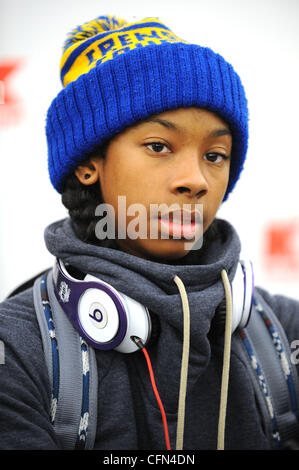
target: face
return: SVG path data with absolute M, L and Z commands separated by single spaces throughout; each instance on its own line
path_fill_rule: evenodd
M 180 224 L 178 225 L 174 213 L 168 214 L 165 220 L 160 215 L 156 221 L 159 236 L 152 238 L 149 228 L 154 219 L 150 208 L 161 205 L 169 207 L 189 208 L 191 212 L 201 203 L 203 210 L 202 228 L 204 234 L 212 222 L 225 194 L 229 177 L 232 138 L 227 124 L 215 114 L 206 110 L 197 108 L 181 108 L 176 110 L 164 112 L 125 130 L 112 139 L 108 148 L 105 159 L 95 157 L 90 160 L 94 169 L 90 183 L 98 178 L 104 202 L 113 206 L 115 213 L 117 230 L 119 217 L 123 217 L 119 212 L 119 196 L 125 196 L 126 208 L 134 204 L 139 204 L 145 208 L 147 227 L 146 237 L 134 239 L 129 236 L 116 240 L 122 250 L 140 257 L 151 259 L 180 259 L 188 253 L 186 238 L 177 236 L 177 231 L 183 228 L 183 212 L 179 213 Z M 192 232 L 195 226 L 194 221 L 189 217 L 188 222 L 185 226 L 188 240 L 192 242 Z M 123 224 L 128 228 L 138 213 L 127 213 Z M 168 231 L 170 238 L 164 238 L 165 227 Z M 77 177 L 83 174 L 82 168 L 77 170 Z

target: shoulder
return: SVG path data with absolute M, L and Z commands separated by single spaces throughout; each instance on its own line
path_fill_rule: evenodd
M 6 299 L 0 303 L 0 315 L 19 321 L 30 321 L 31 314 L 34 310 L 33 293 L 33 288 L 27 288 L 27 289 L 13 296 Z
M 44 358 L 42 342 L 40 331 L 34 305 L 33 292 L 33 288 L 29 288 L 24 291 L 12 297 L 7 299 L 0 303 L 0 339 L 4 345 L 5 355 L 5 361 L 23 368 L 24 366 L 27 371 L 31 371 L 44 369 Z
M 51 388 L 44 354 L 42 340 L 34 305 L 33 288 L 28 289 L 0 303 L 0 339 L 4 353 L 0 367 L 0 393 L 1 397 L 0 410 L 3 424 L 0 428 L 0 449 L 32 449 L 36 448 L 45 449 L 57 448 L 57 439 L 53 428 L 49 420 Z
M 259 294 L 272 310 L 275 315 L 278 319 L 285 333 L 287 341 L 289 345 L 292 363 L 297 366 L 297 370 L 299 375 L 299 360 L 298 358 L 299 352 L 298 348 L 299 344 L 299 301 L 282 295 L 272 295 L 264 289 L 256 288 Z
M 283 327 L 286 333 L 289 340 L 294 339 L 299 339 L 299 301 L 282 295 L 274 295 L 270 294 L 267 290 L 257 287 L 256 289 L 263 299 L 269 306 L 273 311 Z
M 0 303 L 0 329 L 1 335 L 10 336 L 24 336 L 24 333 L 30 330 L 31 334 L 34 334 L 34 330 L 38 330 L 38 324 L 35 312 L 33 296 L 33 288 L 29 288 L 24 291 L 14 296 L 7 299 Z

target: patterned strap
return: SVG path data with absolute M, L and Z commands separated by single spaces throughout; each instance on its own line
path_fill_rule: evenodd
M 95 438 L 97 415 L 97 366 L 94 352 L 79 335 L 70 323 L 56 299 L 53 287 L 51 271 L 34 282 L 34 290 L 35 306 L 41 332 L 46 361 L 48 368 L 50 384 L 52 384 L 50 414 L 50 420 L 60 438 L 63 449 L 89 449 L 93 448 Z
M 52 375 L 51 373 L 52 381 L 51 399 L 50 410 L 50 422 L 54 425 L 58 401 L 59 393 L 59 377 L 60 373 L 59 368 L 59 354 L 57 342 L 51 308 L 48 296 L 47 287 L 47 274 L 42 276 L 40 283 L 42 305 L 48 329 L 49 340 L 51 344 L 52 360 Z
M 276 449 L 280 449 L 281 439 L 279 432 L 272 399 L 261 365 L 258 360 L 256 354 L 253 349 L 253 347 L 246 333 L 246 330 L 241 330 L 239 333 L 249 357 L 251 365 L 257 377 L 258 383 L 262 392 L 264 396 L 268 412 L 270 417 L 271 423 L 271 432 L 273 443 L 273 447 Z
M 81 415 L 80 422 L 76 444 L 75 449 L 85 449 L 86 445 L 86 441 L 88 429 L 89 417 L 89 390 L 90 386 L 89 382 L 90 376 L 89 357 L 88 352 L 88 346 L 84 340 L 80 337 L 81 350 L 82 356 L 83 373 L 82 394 L 82 398 Z
M 272 340 L 273 344 L 278 356 L 284 375 L 286 382 L 288 388 L 291 406 L 292 411 L 298 419 L 298 409 L 296 393 L 295 385 L 294 380 L 291 369 L 290 364 L 287 358 L 287 351 L 286 351 L 281 338 L 277 329 L 274 324 L 266 313 L 260 301 L 255 298 L 254 303 L 256 309 L 260 315 L 263 320 Z
M 259 395 L 263 397 L 265 406 L 261 405 L 261 409 L 268 410 L 264 413 L 265 427 L 271 436 L 273 448 L 284 448 L 290 440 L 298 439 L 299 435 L 298 408 L 298 399 L 299 395 L 298 378 L 296 370 L 290 359 L 291 354 L 288 342 L 283 329 L 277 318 L 261 296 L 256 292 L 250 321 L 246 329 L 240 331 L 240 336 L 246 351 L 260 391 Z

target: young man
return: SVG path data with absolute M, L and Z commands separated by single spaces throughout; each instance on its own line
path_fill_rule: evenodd
M 61 64 L 61 76 L 64 88 L 52 102 L 47 117 L 50 180 L 69 210 L 70 218 L 50 225 L 45 232 L 46 247 L 58 261 L 46 280 L 53 316 L 47 317 L 53 350 L 53 365 L 66 344 L 67 335 L 81 334 L 84 348 L 94 348 L 98 380 L 97 409 L 85 408 L 78 426 L 78 447 L 85 443 L 93 426 L 96 435 L 88 447 L 96 449 L 160 449 L 167 448 L 202 449 L 270 449 L 274 444 L 264 426 L 256 399 L 256 391 L 240 350 L 239 320 L 231 317 L 223 331 L 221 309 L 225 300 L 227 319 L 232 313 L 230 289 L 239 267 L 240 245 L 238 235 L 228 222 L 216 219 L 217 210 L 233 189 L 239 177 L 246 156 L 248 133 L 247 102 L 240 79 L 229 63 L 209 49 L 184 42 L 158 20 L 150 18 L 129 25 L 116 17 L 100 17 L 73 30 L 66 41 Z M 39 306 L 34 289 L 30 288 L 0 304 L 0 336 L 5 345 L 6 361 L 1 370 L 1 449 L 62 449 L 66 442 L 55 426 L 62 416 L 62 404 L 80 407 L 80 391 L 69 383 L 67 404 L 51 387 L 37 312 Z M 283 324 L 290 342 L 299 336 L 299 302 L 258 290 Z M 143 354 L 145 344 L 150 355 L 160 396 L 165 408 L 157 405 Z M 70 371 L 81 368 L 75 353 L 66 369 L 60 369 L 59 386 Z M 92 292 L 85 314 L 82 298 L 75 291 L 85 283 Z M 144 318 L 149 331 L 142 339 L 134 330 L 140 318 Z M 103 282 L 102 289 L 111 296 L 95 300 L 96 280 Z M 110 309 L 111 298 L 122 299 L 127 308 Z M 49 314 L 47 297 L 42 297 L 44 310 Z M 123 321 L 130 332 L 121 334 Z M 62 328 L 52 319 L 65 322 Z M 131 315 L 137 304 L 139 314 Z M 274 430 L 274 438 L 279 441 L 279 433 Z M 131 344 L 135 352 L 127 354 Z M 104 238 L 105 230 L 112 236 Z M 103 208 L 110 214 L 106 219 Z

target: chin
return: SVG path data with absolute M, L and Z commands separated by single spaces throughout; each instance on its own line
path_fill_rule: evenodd
M 149 260 L 156 261 L 179 260 L 186 256 L 189 253 L 190 249 L 186 249 L 186 243 L 191 244 L 192 242 L 185 240 L 163 239 L 165 240 L 143 240 L 135 241 L 134 245 L 129 246 L 129 244 L 125 246 L 121 246 L 122 250 L 123 250 L 136 256 Z

